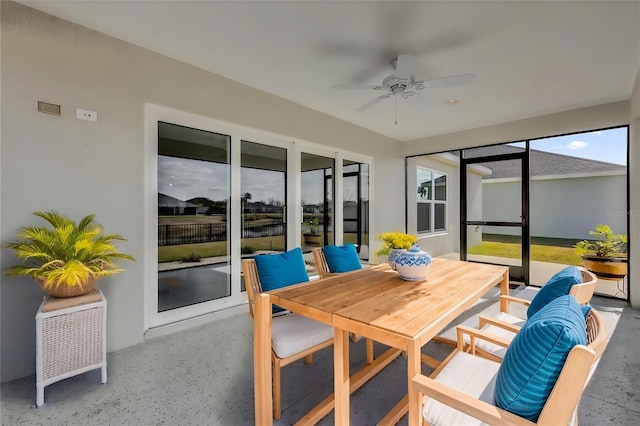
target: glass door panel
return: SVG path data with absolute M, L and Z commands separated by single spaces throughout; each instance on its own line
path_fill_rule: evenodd
M 531 258 L 531 285 L 542 286 L 555 273 L 569 265 L 584 266 L 582 257 L 574 251 L 574 245 L 579 241 L 596 239 L 590 232 L 596 224 L 606 224 L 617 234 L 628 234 L 627 144 L 628 138 L 627 127 L 621 127 L 539 139 L 531 141 Z M 597 281 L 595 293 L 625 299 L 628 295 L 628 278 L 601 277 Z M 627 253 L 623 251 L 617 255 L 625 257 Z
M 509 265 L 511 279 L 528 281 L 529 244 L 528 233 L 528 206 L 522 201 L 528 198 L 528 181 L 527 169 L 524 165 L 526 161 L 526 150 L 518 143 L 463 150 L 461 183 L 463 184 L 461 217 L 463 226 L 461 229 L 462 259 Z M 522 178 L 526 173 L 527 179 Z
M 334 207 L 333 198 L 333 181 L 335 160 L 332 158 L 305 152 L 301 152 L 301 195 L 302 221 L 301 228 L 302 236 L 301 243 L 303 252 L 309 252 L 312 248 L 326 245 L 334 244 L 333 221 L 333 211 Z
M 354 243 L 361 260 L 369 260 L 369 164 L 343 160 L 343 243 Z
M 158 295 L 157 312 L 162 312 L 231 296 L 229 245 L 229 218 L 227 204 L 230 192 L 230 136 L 162 122 L 158 122 Z
M 287 153 L 286 149 L 243 140 L 241 144 L 241 223 L 241 252 L 243 257 L 252 256 L 258 251 L 267 252 L 281 252 L 286 250 L 286 225 L 285 221 L 286 199 Z
M 467 254 L 467 260 L 486 263 L 503 264 L 513 266 L 522 267 L 522 229 L 519 227 L 498 227 L 475 225 L 469 225 L 467 228 L 467 239 L 468 243 Z

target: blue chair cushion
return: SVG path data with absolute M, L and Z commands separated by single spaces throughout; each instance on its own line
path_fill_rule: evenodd
M 530 318 L 544 306 L 556 298 L 564 295 L 568 295 L 573 285 L 582 283 L 582 275 L 579 269 L 574 266 L 568 266 L 557 273 L 547 281 L 547 282 L 536 294 L 527 310 L 527 318 Z
M 360 269 L 362 268 L 359 258 L 354 245 L 352 244 L 346 244 L 341 246 L 329 245 L 322 248 L 331 273 L 340 273 Z
M 309 277 L 307 273 L 303 256 L 300 248 L 296 248 L 287 252 L 277 254 L 259 255 L 255 257 L 256 266 L 263 291 L 268 291 L 300 283 L 309 281 Z M 275 304 L 273 307 L 273 313 L 284 310 Z
M 585 316 L 581 307 L 573 296 L 566 295 L 555 299 L 540 310 L 526 322 L 510 343 L 496 377 L 495 394 L 495 403 L 499 407 L 535 422 L 554 386 L 571 349 L 578 344 L 586 345 L 587 340 Z

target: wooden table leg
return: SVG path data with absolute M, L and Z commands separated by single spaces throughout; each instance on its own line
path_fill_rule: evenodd
M 271 327 L 272 315 L 271 317 L 272 306 L 268 295 L 264 294 L 259 294 L 255 297 L 254 312 L 254 390 L 255 412 L 255 424 L 260 426 L 273 424 L 273 399 L 271 387 L 272 382 L 271 359 Z
M 334 387 L 335 409 L 335 424 L 339 426 L 344 425 L 349 425 L 349 398 L 350 394 L 349 389 L 350 385 L 349 374 L 349 350 L 348 333 L 340 328 L 334 327 Z
M 509 269 L 507 268 L 503 274 L 503 278 L 500 284 L 500 294 L 509 296 Z M 509 305 L 508 300 L 500 299 L 500 308 L 499 308 L 501 312 L 509 312 Z
M 415 375 L 421 373 L 421 349 L 417 342 L 409 342 L 407 354 L 408 358 L 408 381 L 409 413 L 408 411 L 409 418 L 408 420 L 409 426 L 419 426 L 421 417 L 420 408 L 420 397 L 419 392 L 412 390 L 412 381 Z

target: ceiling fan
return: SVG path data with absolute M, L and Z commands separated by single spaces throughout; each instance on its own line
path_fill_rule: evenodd
M 334 85 L 333 88 L 339 89 L 358 90 L 365 89 L 379 91 L 387 92 L 371 100 L 358 108 L 357 111 L 365 111 L 380 102 L 393 96 L 396 100 L 396 107 L 398 98 L 407 99 L 417 94 L 416 90 L 422 90 L 426 88 L 436 88 L 456 86 L 472 83 L 477 77 L 473 74 L 467 74 L 427 79 L 416 81 L 414 75 L 417 64 L 416 56 L 400 54 L 391 63 L 394 68 L 395 72 L 382 80 L 382 85 L 365 85 L 361 84 L 341 85 Z

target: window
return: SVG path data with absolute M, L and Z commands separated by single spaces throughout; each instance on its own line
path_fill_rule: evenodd
M 430 233 L 446 231 L 446 211 L 447 189 L 447 174 L 417 166 L 417 188 L 416 192 L 417 208 L 417 233 Z

